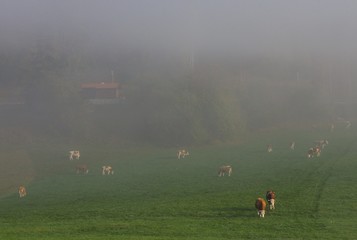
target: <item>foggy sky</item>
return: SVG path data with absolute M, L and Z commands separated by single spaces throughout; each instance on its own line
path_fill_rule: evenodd
M 347 56 L 356 53 L 355 45 L 357 41 L 357 1 L 351 0 L 236 0 L 115 0 L 68 0 L 64 1 L 50 0 L 0 0 L 0 44 L 7 46 L 26 43 L 26 39 L 31 39 L 44 34 L 55 34 L 63 38 L 84 38 L 83 43 L 98 48 L 126 48 L 145 49 L 155 51 L 161 51 L 167 54 L 179 54 L 184 51 L 209 52 L 223 54 L 270 54 L 290 56 L 297 54 L 306 53 Z

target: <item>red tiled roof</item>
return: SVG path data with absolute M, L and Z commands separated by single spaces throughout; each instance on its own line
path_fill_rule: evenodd
M 82 90 L 84 88 L 90 88 L 94 89 L 92 88 L 99 89 L 115 89 L 119 88 L 119 83 L 111 82 L 102 82 L 100 83 L 82 83 L 81 86 Z

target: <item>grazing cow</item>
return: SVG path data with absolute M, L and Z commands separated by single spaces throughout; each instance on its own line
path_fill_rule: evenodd
M 268 192 L 267 190 L 266 197 L 267 201 L 269 205 L 269 208 L 270 210 L 275 209 L 275 199 L 276 195 L 274 191 L 270 190 Z
M 179 150 L 177 154 L 179 160 L 182 156 L 182 158 L 186 158 L 184 157 L 189 155 L 189 152 L 187 150 L 183 149 Z
M 218 176 L 220 177 L 226 175 L 224 174 L 228 174 L 228 176 L 230 176 L 232 172 L 232 167 L 228 165 L 224 166 L 221 166 L 219 169 Z
M 26 188 L 24 186 L 20 186 L 18 190 L 19 196 L 21 198 L 26 196 L 27 195 Z
M 347 129 L 351 127 L 351 122 L 340 117 L 336 118 L 339 119 L 337 120 L 343 124 L 345 124 L 345 128 Z
M 315 142 L 316 146 L 322 149 L 325 149 L 323 148 L 329 144 L 328 140 L 318 140 L 316 141 Z
M 114 173 L 113 168 L 110 166 L 102 166 L 102 175 L 104 175 L 108 174 L 108 175 L 112 174 L 113 176 Z
M 269 153 L 273 151 L 272 146 L 270 143 L 268 146 L 267 144 L 267 152 L 269 152 Z
M 266 204 L 265 200 L 262 198 L 258 198 L 255 203 L 255 206 L 257 210 L 258 216 L 264 218 L 265 214 Z
M 318 158 L 320 156 L 321 152 L 321 148 L 318 146 L 317 146 L 313 148 L 314 152 L 314 153 Z
M 295 148 L 295 142 L 293 142 L 295 141 L 291 142 L 290 147 L 291 150 L 294 150 Z
M 88 165 L 83 164 L 81 165 L 77 165 L 76 168 L 76 172 L 77 174 L 81 173 L 86 174 L 90 171 L 89 170 L 87 166 Z
M 77 150 L 71 150 L 73 151 L 69 151 L 69 159 L 71 160 L 75 159 L 74 158 L 78 160 L 80 157 L 80 152 Z
M 351 122 L 350 121 L 346 121 L 346 125 L 345 128 L 347 129 L 351 127 Z
M 315 154 L 318 158 L 320 156 L 321 152 L 321 148 L 317 146 L 316 147 L 310 148 L 308 151 L 308 158 L 311 158 L 315 156 Z

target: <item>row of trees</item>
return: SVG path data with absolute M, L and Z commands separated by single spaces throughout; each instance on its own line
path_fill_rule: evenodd
M 22 125 L 27 126 L 33 133 L 78 141 L 79 139 L 109 141 L 137 141 L 180 146 L 193 143 L 206 143 L 214 141 L 228 141 L 240 139 L 251 129 L 271 126 L 290 121 L 299 121 L 329 119 L 341 114 L 351 114 L 351 106 L 342 111 L 337 114 L 334 103 L 337 99 L 347 103 L 353 102 L 355 96 L 340 94 L 333 95 L 335 87 L 341 85 L 346 86 L 345 82 L 333 82 L 333 75 L 320 58 L 305 65 L 303 59 L 292 62 L 288 62 L 261 56 L 244 58 L 216 60 L 209 56 L 202 58 L 193 68 L 184 60 L 176 59 L 168 61 L 164 54 L 155 56 L 155 60 L 148 54 L 120 49 L 116 52 L 101 52 L 85 49 L 82 45 L 74 43 L 61 43 L 46 39 L 27 47 L 14 49 L 2 48 L 0 54 L 0 82 L 3 89 L 10 89 L 15 93 L 20 92 L 26 107 L 21 110 Z M 116 80 L 122 84 L 126 99 L 116 105 L 100 106 L 92 106 L 80 98 L 80 82 L 111 80 L 110 73 L 112 69 L 116 74 Z M 353 69 L 349 69 L 349 79 L 355 77 Z M 11 117 L 21 117 L 13 113 L 6 120 L 11 123 Z M 356 89 L 356 84 L 347 87 Z

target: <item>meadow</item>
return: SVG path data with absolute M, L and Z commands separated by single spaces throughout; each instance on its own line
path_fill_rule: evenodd
M 178 160 L 176 156 L 177 148 L 85 145 L 77 146 L 81 153 L 80 160 L 69 161 L 67 153 L 72 147 L 66 144 L 45 143 L 41 145 L 35 144 L 24 146 L 1 146 L 0 156 L 1 162 L 0 239 L 147 239 L 206 239 L 210 240 L 233 239 L 357 239 L 356 216 L 357 204 L 357 133 L 340 128 L 332 133 L 323 128 L 314 129 L 276 130 L 261 132 L 236 144 L 219 144 L 212 146 L 188 147 L 191 156 Z M 276 210 L 268 211 L 265 218 L 258 218 L 254 205 L 256 197 L 265 197 L 265 191 L 272 189 L 277 193 Z M 329 144 L 318 158 L 306 158 L 307 149 L 318 139 L 329 139 Z M 234 168 L 231 177 L 217 177 L 218 167 L 227 163 Z M 74 168 L 77 163 L 87 163 L 90 169 L 88 175 L 76 174 Z M 27 187 L 28 195 L 20 199 L 17 193 L 17 184 L 21 183 Z M 102 176 L 101 165 L 113 165 L 114 175 Z M 294 151 L 289 149 L 289 143 L 293 140 L 297 143 Z M 270 142 L 274 152 L 267 153 L 266 146 Z

